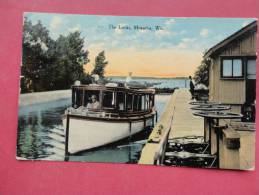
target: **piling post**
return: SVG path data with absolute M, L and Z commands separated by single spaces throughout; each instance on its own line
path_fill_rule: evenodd
M 219 139 L 219 150 L 220 154 L 219 159 L 219 168 L 226 169 L 240 169 L 240 151 L 239 153 L 240 145 L 240 136 L 238 132 L 229 128 L 224 130 L 223 129 L 222 139 Z
M 67 114 L 66 119 L 66 125 L 65 140 L 65 161 L 68 161 L 69 159 L 68 145 L 69 139 L 69 121 L 70 119 L 69 114 Z
M 155 118 L 154 120 L 155 116 L 154 114 L 152 117 L 152 127 L 154 127 L 155 123 Z
M 217 167 L 220 168 L 220 158 L 222 158 L 222 151 L 220 151 L 220 144 L 223 144 L 221 143 L 223 132 L 223 130 L 227 128 L 227 125 L 214 125 L 213 128 L 214 130 L 212 132 L 212 146 L 211 153 L 216 154 L 217 158 Z
M 131 136 L 132 128 L 132 122 L 133 121 L 129 120 L 129 138 L 128 136 L 129 143 L 131 140 L 131 138 L 132 134 Z

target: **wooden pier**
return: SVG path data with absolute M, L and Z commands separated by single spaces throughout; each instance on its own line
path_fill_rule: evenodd
M 160 119 L 153 130 L 149 138 L 147 143 L 143 149 L 140 157 L 139 164 L 159 164 L 159 161 L 163 161 L 163 153 L 167 143 L 168 139 L 180 137 L 193 136 L 204 136 L 204 122 L 203 118 L 194 116 L 190 107 L 189 103 L 191 100 L 191 95 L 188 89 L 177 89 L 173 94 L 167 105 L 165 110 Z
M 143 148 L 140 159 L 138 163 L 141 164 L 160 165 L 164 163 L 166 150 L 169 142 L 171 143 L 172 139 L 187 137 L 203 137 L 205 132 L 204 129 L 208 130 L 208 125 L 205 126 L 204 120 L 202 117 L 194 116 L 189 103 L 191 100 L 191 95 L 187 89 L 177 89 L 172 95 L 163 113 L 148 139 L 147 143 Z M 209 143 L 209 152 L 202 156 L 215 157 L 216 155 L 216 167 L 224 169 L 229 169 L 254 170 L 255 153 L 255 123 L 246 123 L 238 121 L 221 120 L 222 124 L 219 126 L 213 123 L 211 124 L 210 137 L 211 142 L 206 141 L 207 137 L 202 143 Z
M 188 103 L 191 101 L 191 96 L 190 92 L 186 89 L 179 89 L 177 94 L 172 94 L 176 96 L 174 108 L 174 112 L 171 130 L 169 133 L 169 139 L 180 137 L 193 136 L 203 136 L 204 134 L 204 122 L 203 118 L 192 115 L 193 111 L 189 108 L 192 106 Z

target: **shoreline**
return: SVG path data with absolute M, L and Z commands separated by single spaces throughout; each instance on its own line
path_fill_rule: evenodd
M 20 94 L 19 97 L 19 107 L 27 106 L 30 105 L 37 104 L 54 101 L 61 99 L 71 98 L 71 90 L 69 89 L 67 90 L 59 90 L 53 91 L 39 92 Z

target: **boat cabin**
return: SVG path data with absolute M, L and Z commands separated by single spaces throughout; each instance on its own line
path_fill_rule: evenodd
M 76 85 L 72 86 L 72 106 L 74 109 L 83 108 L 81 107 L 88 109 L 86 110 L 103 112 L 115 113 L 119 115 L 131 115 L 144 113 L 148 113 L 152 112 L 154 106 L 155 96 L 155 90 L 150 88 L 142 89 L 122 87 L 102 85 L 91 84 L 89 85 Z

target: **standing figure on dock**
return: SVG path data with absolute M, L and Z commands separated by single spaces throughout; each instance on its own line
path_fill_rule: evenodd
M 189 76 L 190 82 L 190 92 L 192 96 L 191 100 L 192 99 L 194 99 L 194 87 L 195 89 L 194 83 L 191 76 Z

